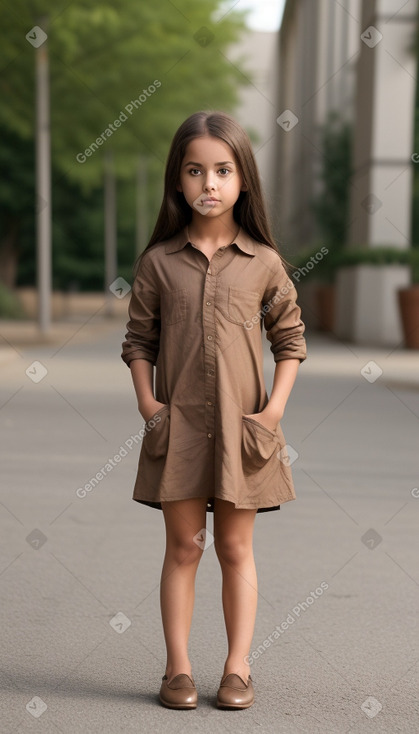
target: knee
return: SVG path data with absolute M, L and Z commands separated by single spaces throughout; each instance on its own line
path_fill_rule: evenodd
M 172 538 L 167 542 L 166 551 L 175 563 L 185 565 L 198 564 L 204 550 L 193 540 L 193 536 L 189 537 L 176 537 Z
M 252 548 L 252 544 L 243 540 L 241 537 L 231 536 L 220 538 L 216 538 L 214 541 L 215 550 L 220 563 L 226 563 L 233 566 L 239 566 L 246 561 L 253 553 Z

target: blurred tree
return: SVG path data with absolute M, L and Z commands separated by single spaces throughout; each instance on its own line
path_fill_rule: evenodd
M 33 26 L 39 26 L 47 33 L 50 60 L 52 157 L 55 174 L 53 193 L 54 235 L 60 242 L 60 259 L 55 258 L 54 267 L 77 260 L 80 254 L 76 237 L 58 235 L 56 202 L 60 188 L 64 191 L 71 184 L 77 192 L 72 218 L 81 218 L 80 205 L 84 196 L 101 186 L 103 174 L 103 152 L 111 147 L 114 153 L 116 175 L 120 181 L 131 181 L 134 188 L 138 155 L 146 156 L 151 170 L 151 186 L 156 188 L 157 173 L 161 173 L 171 138 L 176 128 L 189 113 L 204 108 L 232 110 L 236 104 L 238 86 L 249 82 L 247 76 L 227 59 L 224 51 L 236 39 L 244 25 L 244 14 L 233 11 L 216 20 L 225 4 L 219 0 L 175 0 L 156 0 L 152 3 L 84 0 L 78 3 L 47 0 L 4 0 L 1 6 L 2 42 L 0 47 L 1 91 L 0 129 L 14 135 L 14 142 L 1 158 L 7 172 L 14 168 L 7 192 L 4 183 L 0 187 L 1 226 L 0 261 L 8 272 L 8 282 L 13 280 L 19 243 L 19 220 L 33 207 L 33 172 L 28 166 L 34 130 L 34 49 L 31 42 Z M 124 211 L 125 224 L 130 220 L 134 226 L 134 192 L 131 211 Z M 150 203 L 157 208 L 150 191 Z M 22 254 L 33 257 L 33 250 Z
M 2 174 L 0 178 L 0 280 L 10 288 L 15 284 L 17 272 L 18 258 L 21 252 L 22 236 L 25 240 L 25 230 L 28 224 L 33 230 L 35 188 L 34 181 L 34 158 L 33 141 L 23 139 L 5 127 L 0 125 L 0 170 Z
M 54 215 L 52 224 L 54 269 L 53 287 L 62 289 L 79 287 L 97 289 L 102 289 L 104 276 L 103 257 L 103 192 L 98 186 L 82 192 L 78 182 L 69 180 L 53 164 L 52 169 L 52 185 L 54 201 Z M 4 174 L 0 177 L 0 231 L 2 235 L 0 242 L 0 280 L 11 289 L 15 285 L 18 274 L 18 285 L 32 285 L 36 278 L 36 265 L 34 233 L 35 200 L 34 139 L 23 139 L 6 128 L 0 126 L 0 168 Z M 130 252 L 124 239 L 127 260 Z
M 342 121 L 337 112 L 331 112 L 321 131 L 322 168 L 320 178 L 322 185 L 322 189 L 312 204 L 321 236 L 328 247 L 337 250 L 343 249 L 347 236 L 347 230 L 349 222 L 350 193 L 350 184 L 352 172 L 351 163 L 351 128 L 349 123 Z

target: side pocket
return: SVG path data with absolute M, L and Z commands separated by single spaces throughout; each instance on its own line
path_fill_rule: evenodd
M 147 457 L 151 460 L 156 460 L 161 458 L 167 454 L 170 429 L 170 405 L 163 405 L 154 415 L 161 420 L 154 420 L 154 416 L 146 423 L 145 430 L 146 432 L 143 439 L 142 448 Z
M 243 472 L 248 475 L 252 474 L 262 469 L 271 458 L 275 451 L 279 450 L 279 441 L 277 433 L 268 429 L 253 419 L 242 416 L 242 462 Z

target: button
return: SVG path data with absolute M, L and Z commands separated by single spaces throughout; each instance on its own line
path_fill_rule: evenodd
M 210 433 L 207 434 L 208 438 L 212 438 L 212 434 Z
M 212 335 L 208 335 L 207 338 L 208 340 L 212 340 L 213 339 Z
M 207 374 L 210 376 L 213 376 L 215 374 L 214 370 L 210 370 L 212 369 L 208 370 Z
M 214 404 L 210 401 L 207 401 L 207 405 L 211 406 Z
M 207 301 L 206 304 L 208 306 L 210 306 L 212 302 L 211 301 Z

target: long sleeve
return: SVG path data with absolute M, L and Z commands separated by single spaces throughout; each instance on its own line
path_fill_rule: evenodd
M 271 343 L 271 349 L 275 362 L 287 359 L 298 358 L 301 362 L 306 359 L 306 344 L 304 336 L 305 326 L 301 318 L 301 308 L 296 304 L 297 294 L 294 284 L 287 274 L 282 262 L 278 259 L 278 267 L 269 282 L 263 297 L 264 323 L 267 338 Z
M 160 296 L 152 265 L 144 257 L 132 288 L 131 298 L 128 309 L 129 319 L 127 326 L 128 331 L 125 336 L 126 341 L 123 342 L 121 357 L 128 367 L 133 359 L 143 358 L 149 361 L 154 365 L 158 357 L 160 341 Z

